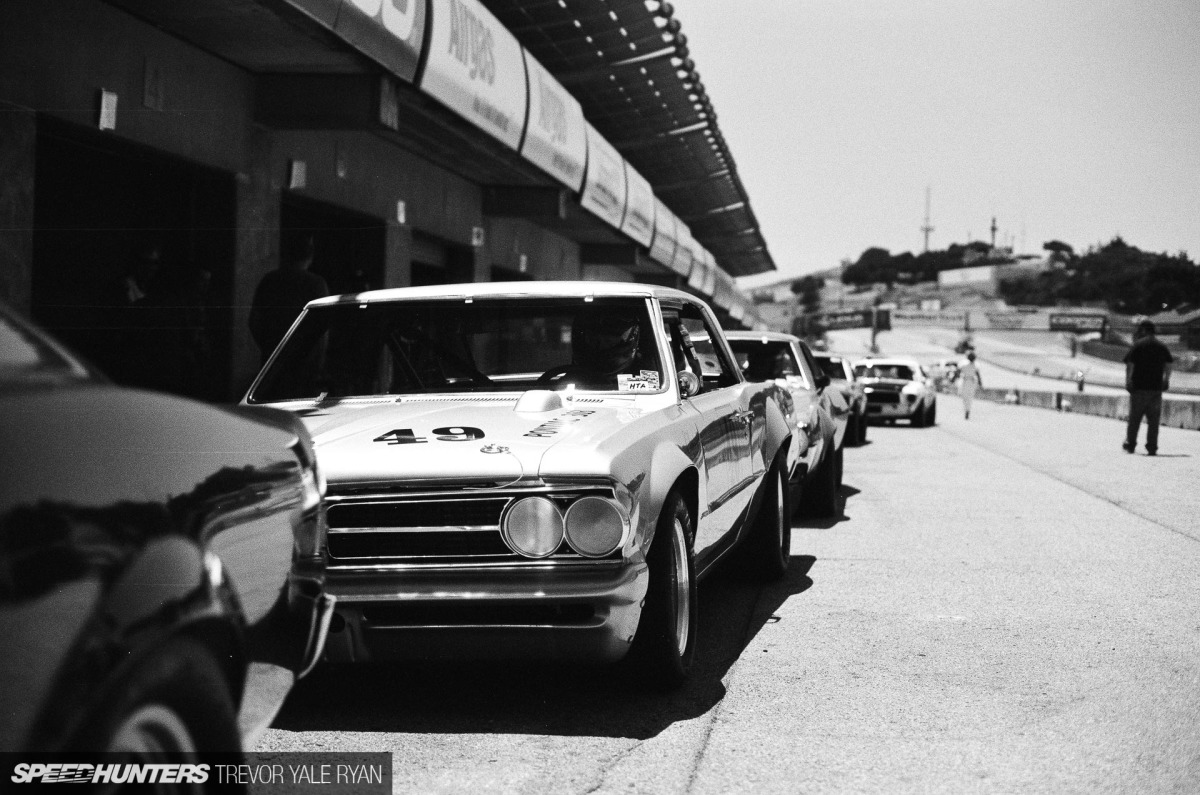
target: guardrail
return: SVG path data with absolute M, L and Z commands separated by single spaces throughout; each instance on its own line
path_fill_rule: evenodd
M 1123 421 L 1128 419 L 1128 397 L 1124 395 L 1102 395 L 1073 392 L 1049 392 L 1037 390 L 1007 390 L 986 388 L 978 390 L 975 396 L 980 399 L 1009 404 L 1021 405 L 1107 417 Z M 1192 430 L 1200 430 L 1200 400 L 1176 399 L 1164 396 L 1161 425 Z

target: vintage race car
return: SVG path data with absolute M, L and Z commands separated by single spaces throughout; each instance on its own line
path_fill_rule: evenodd
M 298 419 L 282 411 L 208 405 L 176 397 L 115 386 L 40 331 L 0 307 L 0 589 L 0 752 L 109 751 L 128 762 L 194 762 L 198 753 L 250 748 L 274 717 L 295 679 L 319 661 L 333 601 L 323 590 L 325 525 L 321 478 L 309 436 Z
M 908 419 L 914 427 L 933 426 L 936 421 L 936 406 L 937 394 L 932 381 L 918 361 L 910 358 L 875 357 L 857 361 L 854 366 L 854 373 L 862 380 L 867 398 L 870 418 L 893 422 L 897 419 Z
M 840 392 L 850 408 L 850 413 L 847 428 L 847 445 L 858 446 L 866 443 L 868 423 L 868 411 L 866 395 L 862 382 L 854 373 L 850 359 L 838 354 L 826 351 L 814 351 L 813 354 L 817 364 L 831 380 L 832 386 Z
M 793 400 L 792 418 L 798 430 L 793 434 L 797 442 L 790 446 L 791 481 L 794 502 L 808 513 L 824 517 L 838 514 L 838 494 L 842 483 L 843 451 L 847 440 L 849 407 L 841 393 L 819 367 L 806 343 L 793 335 L 779 332 L 727 331 L 725 335 L 747 379 L 758 381 L 773 381 L 788 390 Z
M 693 664 L 696 645 L 696 582 L 736 548 L 748 570 L 763 578 L 781 577 L 789 562 L 790 535 L 787 459 L 791 436 L 785 395 L 779 386 L 745 381 L 708 306 L 684 292 L 642 285 L 593 282 L 529 282 L 402 288 L 311 301 L 252 385 L 244 402 L 287 408 L 307 423 L 329 483 L 328 587 L 339 603 L 326 654 L 333 661 L 409 658 L 566 658 L 614 662 L 631 655 L 642 675 L 668 687 L 682 681 Z

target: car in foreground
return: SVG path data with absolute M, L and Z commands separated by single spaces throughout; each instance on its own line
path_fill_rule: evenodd
M 7 752 L 102 751 L 122 753 L 129 762 L 191 762 L 200 753 L 248 748 L 273 718 L 292 683 L 318 660 L 333 604 L 322 592 L 324 523 L 321 477 L 305 427 L 285 412 L 216 407 L 176 397 L 115 386 L 46 335 L 5 308 L 0 308 L 0 552 L 0 716 L 0 750 Z
M 594 282 L 522 282 L 399 288 L 311 301 L 251 386 L 244 402 L 288 409 L 303 419 L 312 434 L 329 486 L 328 588 L 339 600 L 326 654 L 332 662 L 419 658 L 628 660 L 639 677 L 668 688 L 683 681 L 695 662 L 697 622 L 696 582 L 734 552 L 760 578 L 780 578 L 788 565 L 790 540 L 787 452 L 791 439 L 783 389 L 743 378 L 709 307 L 685 292 L 641 285 Z
M 842 395 L 850 410 L 847 426 L 847 445 L 858 446 L 867 443 L 868 411 L 866 395 L 862 382 L 855 374 L 850 359 L 844 356 L 826 351 L 814 351 L 814 358 L 817 364 L 830 379 L 833 385 Z
M 915 427 L 925 427 L 934 425 L 936 421 L 937 395 L 931 379 L 917 360 L 905 357 L 874 357 L 855 362 L 854 373 L 862 381 L 868 404 L 868 417 L 892 423 L 899 419 L 906 419 Z
M 792 416 L 797 428 L 791 448 L 790 469 L 794 503 L 808 513 L 822 517 L 836 515 L 838 511 L 838 496 L 842 481 L 844 446 L 848 439 L 849 404 L 820 367 L 806 343 L 793 335 L 779 332 L 741 331 L 729 330 L 726 335 L 739 365 L 748 379 L 756 381 L 772 381 L 787 389 L 793 400 Z

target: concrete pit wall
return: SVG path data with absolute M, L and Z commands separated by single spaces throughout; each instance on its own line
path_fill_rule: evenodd
M 1128 419 L 1128 398 L 1124 396 L 1114 396 L 1072 392 L 1053 392 L 1022 390 L 981 389 L 976 393 L 978 398 L 989 401 L 1065 411 L 1107 417 L 1123 421 Z M 1161 421 L 1162 426 L 1194 430 L 1200 430 L 1200 400 L 1181 399 L 1164 397 Z

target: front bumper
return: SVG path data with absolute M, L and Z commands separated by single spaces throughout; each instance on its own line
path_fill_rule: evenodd
M 644 561 L 620 561 L 518 566 L 402 567 L 369 567 L 328 572 L 327 591 L 338 601 L 325 648 L 325 658 L 332 662 L 411 659 L 551 659 L 614 662 L 627 653 L 638 624 L 648 584 L 648 570 Z

